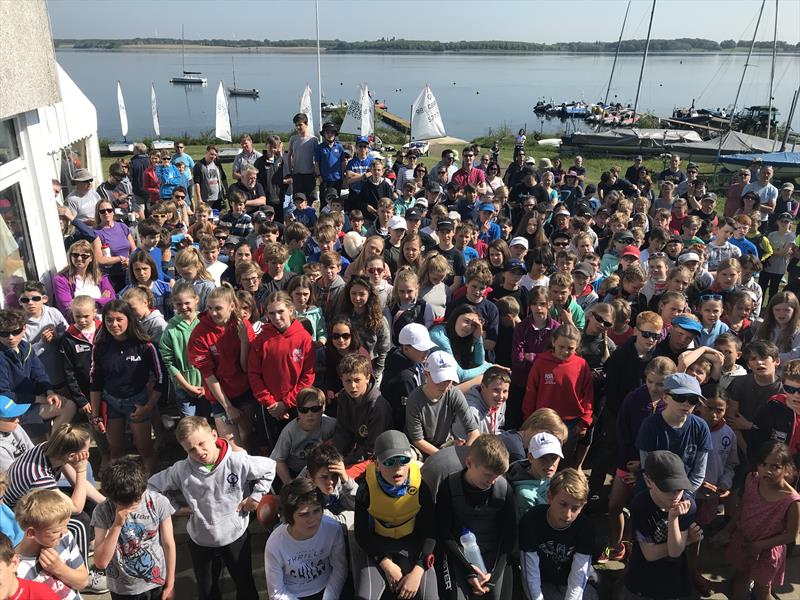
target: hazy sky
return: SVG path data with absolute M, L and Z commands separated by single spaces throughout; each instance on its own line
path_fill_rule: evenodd
M 319 0 L 320 36 L 324 39 L 363 40 L 394 36 L 410 39 L 436 39 L 444 41 L 501 39 L 550 43 L 561 41 L 610 41 L 618 38 L 627 0 Z M 180 37 L 180 25 L 185 24 L 186 38 L 265 39 L 315 38 L 314 1 L 307 0 L 47 0 L 55 38 Z M 718 40 L 751 38 L 761 0 L 658 0 L 652 34 L 654 38 L 696 37 Z M 794 44 L 800 41 L 800 0 L 780 0 L 778 38 Z M 645 38 L 651 4 L 650 0 L 633 0 L 624 38 Z M 776 2 L 768 0 L 759 30 L 758 40 L 772 40 Z

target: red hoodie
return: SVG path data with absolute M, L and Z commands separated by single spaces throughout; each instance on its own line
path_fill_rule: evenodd
M 564 361 L 557 360 L 551 350 L 537 355 L 529 374 L 522 409 L 524 419 L 537 409 L 546 407 L 555 410 L 563 420 L 581 419 L 587 426 L 591 425 L 594 389 L 591 370 L 586 361 L 576 354 Z
M 299 320 L 294 320 L 286 330 L 281 332 L 271 324 L 266 324 L 251 346 L 248 361 L 248 379 L 256 400 L 261 404 L 270 407 L 280 400 L 288 407 L 295 407 L 297 393 L 304 388 L 313 385 L 315 377 L 315 353 L 312 339 Z
M 190 363 L 202 374 L 206 398 L 212 403 L 216 401 L 205 382 L 206 377 L 215 376 L 219 381 L 223 391 L 228 398 L 236 398 L 246 393 L 249 389 L 247 374 L 240 366 L 240 342 L 237 321 L 232 317 L 225 326 L 217 326 L 208 313 L 204 312 L 199 316 L 199 322 L 190 335 L 187 351 Z M 255 334 L 248 320 L 244 320 L 250 343 L 255 339 Z

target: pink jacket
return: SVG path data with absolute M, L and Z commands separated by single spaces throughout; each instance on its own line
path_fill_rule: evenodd
M 53 278 L 53 288 L 55 299 L 55 305 L 69 322 L 72 322 L 71 304 L 75 296 L 75 287 L 64 274 L 58 273 Z M 102 296 L 95 299 L 97 303 L 101 308 L 108 302 L 116 298 L 115 292 L 107 276 L 103 274 L 99 286 Z

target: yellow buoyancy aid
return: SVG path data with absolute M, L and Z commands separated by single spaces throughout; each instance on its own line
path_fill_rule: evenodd
M 370 502 L 368 510 L 373 519 L 375 533 L 388 538 L 397 539 L 407 536 L 413 532 L 415 525 L 415 519 L 421 507 L 419 496 L 419 488 L 422 480 L 420 468 L 418 461 L 411 461 L 409 475 L 409 487 L 407 493 L 400 497 L 390 497 L 381 488 L 378 482 L 378 472 L 375 463 L 369 463 L 366 472 L 366 479 L 370 495 Z

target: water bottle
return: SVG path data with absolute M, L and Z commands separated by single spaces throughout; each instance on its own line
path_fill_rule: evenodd
M 460 541 L 465 557 L 469 563 L 477 567 L 484 573 L 486 573 L 486 568 L 478 545 L 474 533 L 464 527 L 461 531 Z
M 101 252 L 104 257 L 110 257 L 111 255 L 111 251 L 109 246 L 106 242 L 101 245 Z

